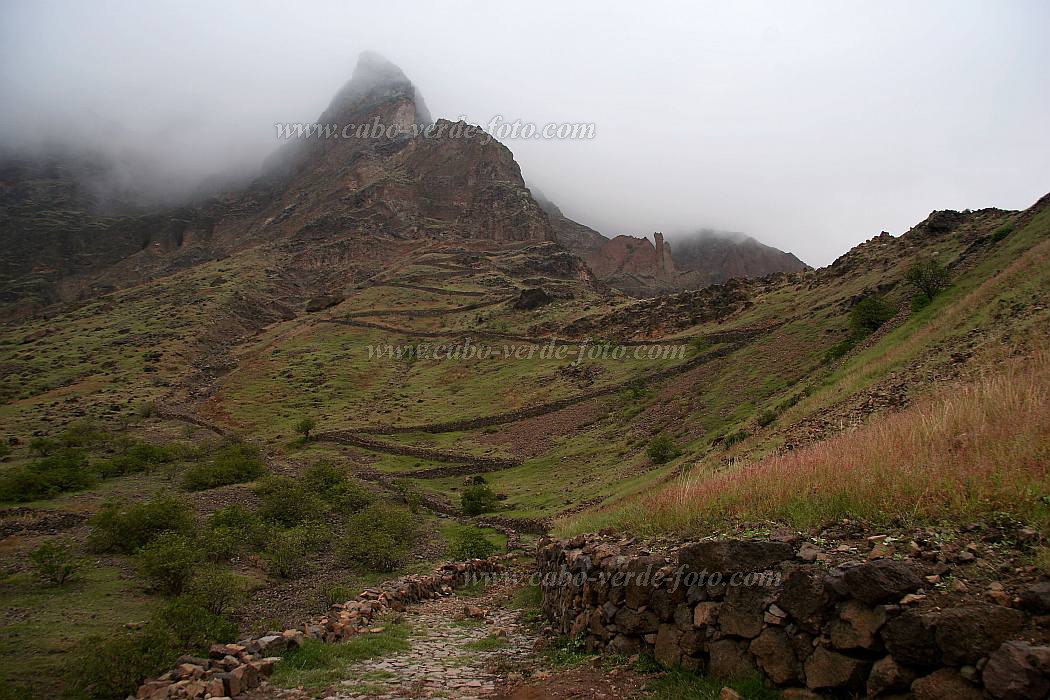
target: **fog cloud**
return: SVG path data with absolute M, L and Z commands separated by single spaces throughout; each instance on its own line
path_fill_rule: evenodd
M 1006 2 L 835 2 L 531 3 L 515 5 L 477 2 L 410 4 L 322 2 L 64 2 L 9 0 L 0 6 L 0 143 L 26 145 L 58 140 L 91 145 L 125 159 L 163 163 L 165 185 L 178 192 L 215 173 L 252 173 L 277 145 L 275 123 L 314 121 L 349 76 L 360 51 L 374 49 L 398 64 L 421 91 L 433 116 L 487 123 L 495 117 L 534 123 L 595 123 L 594 139 L 508 140 L 528 181 L 537 185 L 568 215 L 609 235 L 713 228 L 745 232 L 820 266 L 883 228 L 898 234 L 936 208 L 1025 207 L 1050 189 L 1050 45 L 1045 40 L 1050 6 L 1040 0 Z

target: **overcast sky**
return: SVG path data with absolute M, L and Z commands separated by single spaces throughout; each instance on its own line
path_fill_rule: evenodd
M 3 0 L 0 14 L 0 139 L 24 141 L 63 132 L 67 138 L 99 138 L 113 148 L 146 150 L 172 169 L 172 179 L 201 177 L 220 170 L 253 167 L 276 145 L 274 123 L 314 121 L 351 72 L 360 51 L 373 48 L 401 66 L 421 91 L 433 116 L 487 123 L 495 116 L 535 123 L 594 122 L 593 140 L 507 140 L 530 184 L 537 185 L 570 216 L 611 236 L 713 227 L 744 232 L 820 266 L 882 229 L 898 234 L 939 208 L 1025 208 L 1050 189 L 1050 2 L 1035 1 L 849 2 L 518 3 L 470 2 L 64 2 Z

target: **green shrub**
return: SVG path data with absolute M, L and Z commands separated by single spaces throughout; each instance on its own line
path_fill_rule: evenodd
M 274 530 L 263 553 L 267 562 L 269 571 L 274 575 L 284 579 L 295 578 L 307 570 L 306 551 L 301 533 L 294 530 Z
M 917 293 L 922 294 L 931 300 L 939 293 L 948 286 L 950 275 L 945 265 L 935 259 L 930 259 L 917 262 L 908 270 L 905 277 L 906 281 L 914 287 Z
M 337 466 L 326 462 L 320 462 L 311 465 L 305 469 L 301 477 L 302 486 L 317 492 L 326 492 L 346 482 L 346 473 Z
M 65 449 L 25 465 L 11 468 L 0 473 L 0 502 L 24 502 L 52 498 L 64 492 L 82 490 L 93 486 L 96 482 L 95 474 L 88 466 L 85 456 L 77 450 Z
M 80 567 L 80 563 L 71 552 L 71 548 L 68 542 L 54 540 L 50 540 L 43 543 L 31 552 L 28 557 L 37 575 L 45 582 L 52 585 L 62 585 L 71 579 Z
M 241 578 L 229 571 L 221 569 L 200 571 L 193 579 L 185 599 L 217 616 L 222 616 L 236 608 L 244 600 L 246 592 L 245 586 Z
M 488 539 L 482 529 L 467 526 L 454 529 L 447 536 L 449 543 L 449 557 L 454 560 L 483 559 L 494 554 L 500 549 L 495 543 Z
M 351 514 L 359 511 L 375 502 L 375 495 L 362 485 L 347 481 L 328 490 L 324 496 L 332 510 L 345 514 Z
M 850 327 L 855 334 L 862 335 L 867 335 L 875 331 L 895 315 L 895 308 L 881 297 L 877 296 L 869 296 L 862 299 L 850 309 Z
M 144 472 L 149 473 L 155 470 L 158 466 L 170 463 L 178 458 L 178 450 L 171 446 L 163 446 L 142 442 L 133 442 L 120 454 L 96 464 L 96 468 L 103 477 L 112 477 Z
M 193 511 L 184 501 L 170 494 L 158 494 L 149 500 L 125 507 L 119 502 L 107 502 L 91 520 L 92 530 L 89 537 L 89 544 L 98 551 L 115 551 L 125 553 L 133 553 L 163 533 L 172 532 L 189 536 L 194 532 L 196 525 Z
M 1 459 L 10 455 L 12 451 L 11 446 L 5 441 L 0 441 L 0 459 Z
M 207 610 L 188 599 L 178 598 L 165 605 L 142 630 L 118 632 L 108 636 L 93 636 L 81 641 L 70 656 L 67 675 L 72 679 L 71 697 L 105 700 L 133 695 L 145 678 L 156 676 L 171 669 L 176 659 L 183 654 L 205 655 L 211 643 L 231 642 L 236 638 L 237 628 L 232 622 Z
M 654 464 L 663 464 L 681 455 L 682 451 L 670 435 L 662 433 L 653 438 L 647 447 L 646 454 Z
M 268 535 L 267 528 L 257 515 L 238 503 L 218 509 L 210 516 L 201 537 L 205 554 L 211 561 L 226 561 L 245 551 L 257 551 L 265 545 Z
M 176 532 L 166 532 L 159 535 L 139 549 L 135 555 L 136 563 L 140 573 L 152 582 L 155 588 L 169 595 L 178 595 L 182 593 L 191 579 L 201 558 L 201 553 L 194 539 Z
M 916 292 L 911 299 L 910 305 L 913 312 L 921 310 L 930 304 L 932 300 L 927 294 L 920 292 Z
M 775 422 L 778 416 L 777 412 L 772 409 L 767 409 L 758 415 L 756 420 L 759 426 L 766 427 Z
M 108 433 L 93 421 L 88 419 L 83 419 L 70 424 L 59 437 L 59 443 L 65 447 L 89 447 L 104 443 L 109 437 Z
M 183 477 L 183 488 L 192 491 L 199 491 L 226 485 L 251 481 L 265 474 L 266 470 L 258 451 L 255 447 L 242 443 L 233 443 L 220 448 L 210 461 L 197 464 L 186 472 Z
M 991 236 L 991 243 L 997 243 L 1006 238 L 1009 234 L 1013 232 L 1014 227 L 1011 222 L 1000 227 L 993 232 Z
M 316 421 L 311 417 L 305 417 L 294 425 L 295 431 L 303 436 L 304 440 L 309 441 L 311 432 L 316 426 Z
M 489 486 L 482 484 L 466 487 L 461 495 L 461 508 L 463 513 L 469 516 L 473 516 L 496 510 L 498 505 L 498 499 L 496 495 Z
M 39 456 L 45 457 L 57 450 L 59 446 L 56 440 L 45 437 L 33 437 L 29 443 L 29 451 Z
M 629 402 L 639 401 L 648 397 L 650 393 L 650 391 L 643 379 L 633 379 L 627 383 L 622 391 L 624 399 Z
M 261 502 L 258 512 L 263 519 L 289 527 L 309 519 L 322 518 L 326 511 L 325 505 L 320 495 L 308 490 L 299 482 L 285 476 L 270 476 L 263 479 L 257 484 L 255 491 Z
M 728 448 L 745 440 L 750 437 L 750 433 L 744 430 L 739 430 L 725 436 L 723 442 L 724 446 Z
M 349 534 L 341 541 L 339 555 L 345 561 L 360 563 L 375 571 L 390 572 L 399 567 L 407 557 L 417 533 L 413 516 L 406 509 L 383 503 L 376 503 L 349 517 L 346 524 Z

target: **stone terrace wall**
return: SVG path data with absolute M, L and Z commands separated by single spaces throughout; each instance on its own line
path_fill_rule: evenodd
M 216 644 L 211 647 L 209 658 L 181 656 L 173 670 L 140 686 L 133 700 L 195 699 L 234 697 L 253 689 L 271 674 L 282 653 L 300 646 L 306 638 L 329 642 L 344 641 L 355 635 L 369 632 L 375 617 L 390 610 L 403 611 L 409 604 L 441 595 L 448 595 L 456 588 L 465 584 L 476 574 L 497 572 L 503 569 L 503 561 L 513 555 L 499 555 L 487 559 L 445 564 L 429 575 L 411 575 L 392 580 L 375 589 L 368 589 L 350 602 L 334 604 L 327 615 L 307 622 L 300 628 L 269 632 L 261 637 L 243 640 L 235 644 Z
M 881 558 L 837 564 L 803 559 L 791 543 L 777 541 L 721 540 L 704 541 L 654 552 L 620 541 L 593 536 L 539 543 L 538 558 L 545 614 L 562 634 L 585 638 L 588 649 L 620 654 L 650 653 L 665 666 L 679 666 L 720 678 L 762 673 L 770 685 L 786 688 L 785 697 L 848 696 L 892 696 L 962 699 L 988 697 L 1007 700 L 1047 697 L 1050 687 L 1050 647 L 1020 640 L 1045 639 L 1046 618 L 1026 614 L 1010 601 L 935 608 L 919 591 L 928 581 L 922 560 Z M 1031 596 L 1050 596 L 1050 584 L 1034 585 Z M 732 578 L 752 585 L 726 585 Z

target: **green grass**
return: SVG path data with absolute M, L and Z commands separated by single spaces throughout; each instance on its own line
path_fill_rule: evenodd
M 705 677 L 681 670 L 672 670 L 649 683 L 646 689 L 651 700 L 718 700 L 722 689 L 728 687 L 736 691 L 747 700 L 774 700 L 780 697 L 780 692 L 764 687 L 761 677 L 755 677 L 743 679 L 723 680 Z
M 466 644 L 464 648 L 474 651 L 482 652 L 493 651 L 508 647 L 511 642 L 505 637 L 493 634 L 484 638 Z
M 411 630 L 407 625 L 378 622 L 385 627 L 382 632 L 357 635 L 345 643 L 329 644 L 309 639 L 299 648 L 285 655 L 277 665 L 270 680 L 274 686 L 286 688 L 302 687 L 309 692 L 319 692 L 329 685 L 346 677 L 345 666 L 351 663 L 404 651 L 410 648 L 409 637 Z
M 76 673 L 76 669 L 65 669 L 65 660 L 82 638 L 111 633 L 127 623 L 143 622 L 149 618 L 155 607 L 155 599 L 143 594 L 138 580 L 126 578 L 117 567 L 93 565 L 82 569 L 77 579 L 63 586 L 44 587 L 30 574 L 22 573 L 5 576 L 0 580 L 0 605 L 5 611 L 4 633 L 0 637 L 0 655 L 5 660 L 0 666 L 0 687 L 24 687 L 24 694 L 17 697 L 48 699 L 57 697 L 67 685 L 68 674 Z

